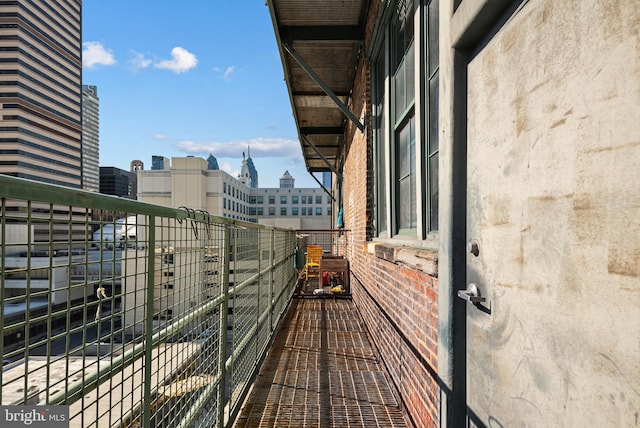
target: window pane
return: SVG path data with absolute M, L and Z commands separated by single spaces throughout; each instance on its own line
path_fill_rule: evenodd
M 414 54 L 413 43 L 411 43 L 401 64 L 394 78 L 394 92 L 393 96 L 395 97 L 395 121 L 399 121 L 407 109 L 413 102 L 415 95 L 414 68 L 415 65 L 414 60 L 415 55 Z
M 413 6 L 414 0 L 402 0 L 398 2 L 393 23 L 393 40 L 394 50 L 392 53 L 393 60 L 391 65 L 391 69 L 394 75 L 403 58 L 411 40 L 413 39 L 414 27 L 413 25 L 414 21 L 414 8 Z
M 394 77 L 394 89 L 395 111 L 395 121 L 400 120 L 406 108 L 407 102 L 406 103 L 405 70 L 405 62 L 403 61 Z
M 429 84 L 429 149 L 428 151 L 430 156 L 439 149 L 438 131 L 438 119 L 439 97 L 439 81 L 438 79 L 439 73 L 437 72 L 430 81 Z
M 397 148 L 396 152 L 398 156 L 397 170 L 398 194 L 397 206 L 398 212 L 396 216 L 399 230 L 413 229 L 417 227 L 416 218 L 416 171 L 415 148 L 415 120 L 412 116 L 400 131 L 397 138 Z
M 428 10 L 428 40 L 427 44 L 428 54 L 428 75 L 431 76 L 438 66 L 439 62 L 438 58 L 439 52 L 439 40 L 438 36 L 439 32 L 439 0 L 433 0 L 429 3 Z
M 387 208 L 386 193 L 386 185 L 387 179 L 385 167 L 385 146 L 386 142 L 385 135 L 385 113 L 384 109 L 385 89 L 384 83 L 386 78 L 385 71 L 384 52 L 381 52 L 375 65 L 375 71 L 374 75 L 375 83 L 375 93 L 372 95 L 375 101 L 375 115 L 373 123 L 375 131 L 375 169 L 374 173 L 376 188 L 376 228 L 378 237 L 387 230 L 387 221 L 386 212 Z
M 439 192 L 438 183 L 438 164 L 439 154 L 435 154 L 429 161 L 429 178 L 430 200 L 430 205 L 429 209 L 430 217 L 430 230 L 438 230 L 438 196 Z
M 400 130 L 397 143 L 398 151 L 397 149 L 398 164 L 398 168 L 397 173 L 399 178 L 402 179 L 410 174 L 410 155 L 409 151 L 410 145 L 409 141 L 410 139 L 410 127 L 406 125 Z
M 407 51 L 405 59 L 406 64 L 405 67 L 405 81 L 406 91 L 405 98 L 406 100 L 405 109 L 411 105 L 415 97 L 415 56 L 413 46 L 413 42 L 411 42 L 410 46 Z

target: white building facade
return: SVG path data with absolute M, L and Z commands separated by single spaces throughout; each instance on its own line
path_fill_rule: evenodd
M 332 198 L 321 188 L 251 188 L 250 183 L 234 177 L 223 171 L 210 169 L 207 161 L 198 157 L 173 157 L 168 169 L 156 170 L 137 170 L 138 184 L 138 199 L 145 202 L 172 207 L 187 207 L 191 209 L 205 211 L 210 214 L 243 221 L 299 229 L 327 229 L 331 227 L 332 209 Z

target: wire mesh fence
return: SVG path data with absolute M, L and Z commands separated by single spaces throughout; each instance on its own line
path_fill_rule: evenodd
M 169 208 L 7 177 L 0 175 L 0 313 L 3 368 L 0 374 L 1 405 L 60 405 L 69 407 L 69 424 L 74 427 L 138 427 L 228 426 L 236 415 L 277 325 L 293 294 L 296 278 L 294 263 L 296 241 L 294 232 L 216 217 L 202 211 Z

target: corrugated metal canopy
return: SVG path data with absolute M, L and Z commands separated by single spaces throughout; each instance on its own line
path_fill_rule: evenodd
M 304 159 L 309 172 L 336 171 L 339 151 L 342 144 L 346 121 L 350 120 L 363 130 L 362 125 L 346 106 L 352 89 L 356 65 L 362 46 L 367 0 L 323 0 L 315 1 L 293 0 L 267 0 L 278 42 L 286 81 Z

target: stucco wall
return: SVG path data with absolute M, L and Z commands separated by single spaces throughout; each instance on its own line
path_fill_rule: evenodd
M 587 0 L 574 1 L 531 0 L 509 20 L 468 65 L 468 239 L 477 239 L 481 245 L 479 257 L 468 256 L 468 280 L 478 283 L 490 313 L 468 306 L 467 343 L 468 351 L 467 384 L 469 409 L 484 423 L 499 426 L 635 426 L 639 425 L 640 399 L 640 189 L 640 6 L 636 0 L 605 1 Z

